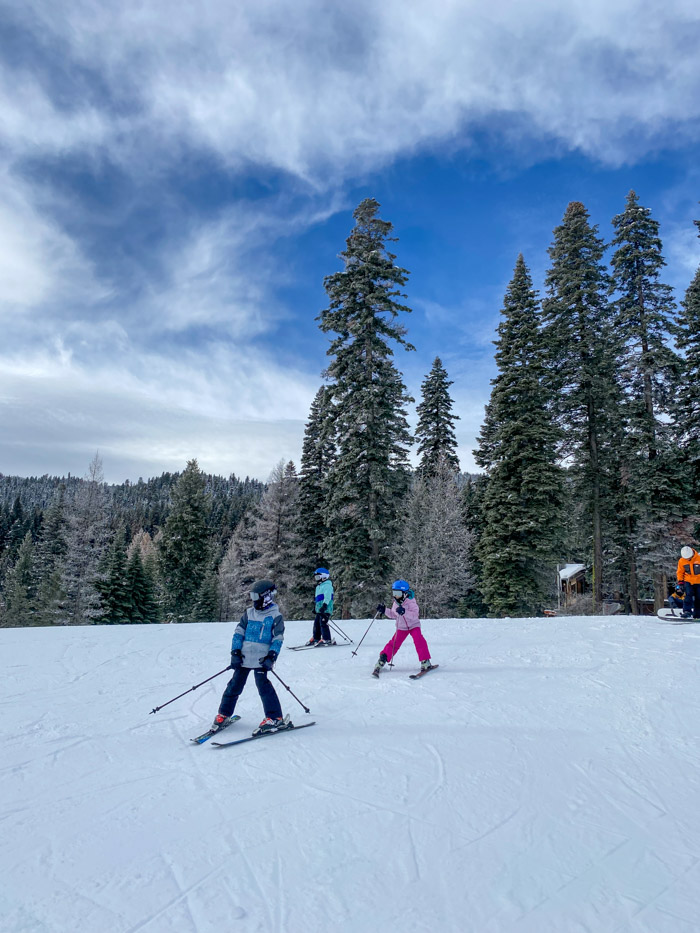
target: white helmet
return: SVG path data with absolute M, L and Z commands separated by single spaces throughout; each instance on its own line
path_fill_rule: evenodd
M 684 546 L 681 550 L 681 557 L 684 559 L 691 559 L 694 553 L 693 549 L 689 546 Z

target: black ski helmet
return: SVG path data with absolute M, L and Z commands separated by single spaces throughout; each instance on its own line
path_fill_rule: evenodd
M 270 604 L 274 599 L 277 592 L 275 584 L 269 580 L 261 580 L 254 583 L 250 590 L 249 596 L 257 608 L 262 608 Z

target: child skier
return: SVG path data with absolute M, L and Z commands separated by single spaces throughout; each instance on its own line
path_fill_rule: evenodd
M 668 596 L 669 607 L 676 609 L 682 609 L 685 597 L 685 589 L 682 583 L 677 583 L 674 588 L 674 591 Z
M 432 667 L 429 648 L 420 628 L 419 607 L 416 598 L 407 581 L 403 580 L 398 580 L 393 583 L 392 594 L 394 601 L 391 608 L 387 608 L 382 604 L 377 605 L 377 612 L 395 620 L 397 625 L 395 634 L 381 652 L 373 673 L 377 677 L 387 662 L 392 660 L 409 634 L 412 636 L 421 664 L 421 671 L 428 670 Z
M 274 600 L 277 592 L 274 583 L 268 580 L 262 580 L 255 583 L 249 593 L 254 606 L 245 610 L 233 635 L 230 667 L 234 673 L 223 694 L 217 715 L 211 727 L 217 731 L 228 724 L 251 670 L 254 671 L 255 682 L 263 705 L 265 717 L 253 735 L 269 732 L 274 732 L 293 727 L 288 715 L 283 718 L 279 699 L 273 686 L 267 678 L 281 650 L 284 632 L 284 620 Z
M 320 646 L 335 644 L 331 636 L 329 624 L 333 609 L 334 590 L 328 569 L 321 567 L 314 572 L 314 579 L 316 583 L 314 607 L 315 613 L 314 625 L 312 638 L 306 644 Z
M 681 550 L 681 557 L 678 562 L 677 573 L 677 581 L 683 586 L 685 593 L 682 613 L 682 617 L 700 619 L 700 554 L 693 548 L 685 545 Z

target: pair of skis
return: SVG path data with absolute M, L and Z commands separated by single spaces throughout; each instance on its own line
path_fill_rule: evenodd
M 272 731 L 257 733 L 247 737 L 229 742 L 212 742 L 212 747 L 222 748 L 240 744 L 269 736 L 280 734 L 293 731 L 315 725 L 315 721 L 298 726 L 291 724 L 287 725 L 283 728 Z M 240 720 L 240 716 L 234 715 L 223 725 L 216 729 L 211 729 L 199 736 L 192 739 L 191 741 L 196 744 L 202 744 L 227 728 L 231 725 Z
M 289 650 L 297 651 L 310 649 L 343 646 L 343 645 L 333 641 L 330 643 L 324 643 L 326 644 L 316 643 L 310 644 L 306 643 L 296 646 L 287 646 Z
M 419 679 L 424 676 L 431 671 L 436 670 L 440 665 L 435 664 L 414 674 L 409 675 L 410 679 Z M 379 671 L 373 670 L 371 675 L 379 679 L 380 674 Z

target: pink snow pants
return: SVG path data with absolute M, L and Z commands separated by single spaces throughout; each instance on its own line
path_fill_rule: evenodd
M 419 626 L 408 630 L 398 629 L 383 650 L 387 657 L 388 661 L 391 661 L 409 634 L 412 636 L 418 655 L 418 657 L 421 662 L 430 658 L 430 654 L 428 646 Z

